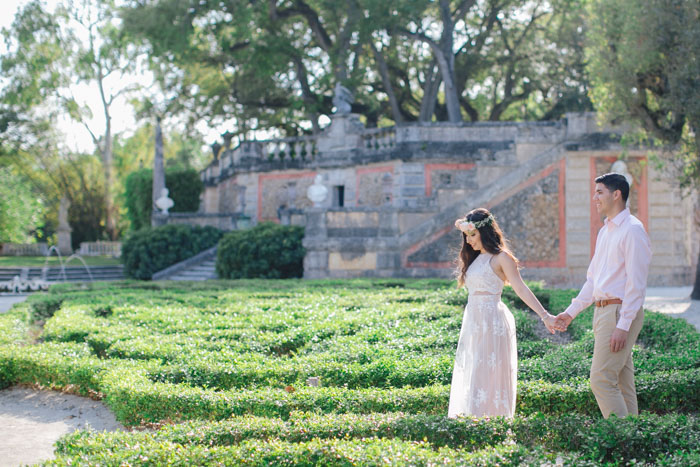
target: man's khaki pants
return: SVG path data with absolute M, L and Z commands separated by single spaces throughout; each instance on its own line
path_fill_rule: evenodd
M 634 379 L 634 367 L 632 359 L 632 350 L 642 326 L 643 320 L 643 309 L 640 309 L 630 327 L 624 348 L 617 352 L 612 352 L 610 348 L 610 339 L 618 321 L 621 304 L 612 304 L 604 307 L 595 307 L 593 322 L 593 326 L 595 341 L 593 359 L 590 374 L 590 384 L 604 418 L 608 418 L 612 413 L 620 417 L 638 414 L 637 400 Z

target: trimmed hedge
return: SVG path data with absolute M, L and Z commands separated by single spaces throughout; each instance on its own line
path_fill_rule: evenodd
M 152 189 L 153 181 L 153 169 L 144 168 L 131 173 L 126 177 L 124 197 L 127 215 L 131 223 L 130 230 L 135 231 L 145 228 L 151 228 L 151 216 L 153 209 Z M 169 191 L 168 196 L 175 202 L 170 212 L 193 212 L 199 210 L 200 196 L 204 187 L 198 172 L 193 169 L 184 169 L 174 168 L 165 170 L 165 184 Z
M 284 226 L 267 222 L 261 223 L 250 229 L 233 231 L 225 234 L 220 243 L 217 252 L 216 269 L 219 277 L 228 279 L 249 278 L 263 278 L 276 279 L 303 277 L 303 261 L 305 253 L 302 243 L 305 228 L 297 226 Z
M 584 459 L 596 462 L 625 463 L 634 459 L 652 462 L 668 452 L 692 453 L 700 447 L 700 420 L 697 416 L 643 414 L 637 417 L 603 419 L 578 415 L 544 416 L 540 414 L 510 420 L 499 417 L 490 420 L 466 418 L 450 419 L 442 415 L 391 413 L 318 415 L 312 413 L 294 412 L 287 421 L 273 418 L 244 416 L 217 422 L 197 421 L 165 426 L 156 433 L 118 433 L 76 432 L 63 438 L 57 445 L 57 454 L 92 453 L 96 445 L 103 449 L 128 443 L 134 445 L 144 443 L 171 443 L 186 448 L 190 446 L 233 446 L 253 440 L 278 440 L 291 443 L 305 443 L 314 440 L 343 439 L 347 440 L 390 439 L 405 441 L 427 442 L 436 448 L 444 447 L 466 451 L 482 450 L 512 440 L 529 449 L 543 448 L 556 452 L 577 452 Z
M 200 252 L 216 245 L 222 235 L 222 231 L 210 226 L 205 227 L 184 225 L 167 225 L 157 228 L 137 231 L 128 236 L 122 248 L 122 255 L 125 274 L 129 277 L 148 281 L 154 273 L 186 259 Z
M 70 445 L 62 445 L 60 456 L 44 465 L 170 465 L 227 466 L 250 465 L 254 466 L 287 465 L 316 466 L 389 465 L 413 465 L 418 466 L 441 465 L 541 465 L 554 462 L 556 456 L 518 446 L 509 445 L 494 447 L 474 452 L 444 448 L 436 450 L 429 443 L 382 439 L 347 440 L 343 439 L 321 440 L 293 443 L 275 440 L 265 441 L 248 441 L 236 446 L 211 446 L 193 445 L 183 446 L 177 443 L 161 442 L 147 438 L 135 445 L 125 440 L 110 442 L 106 439 L 98 440 L 100 448 L 81 450 Z
M 122 282 L 114 284 L 60 285 L 43 296 L 36 295 L 0 319 L 0 387 L 16 383 L 37 384 L 104 398 L 122 423 L 133 425 L 194 420 L 181 426 L 167 426 L 156 434 L 129 433 L 100 436 L 84 433 L 70 438 L 56 463 L 102 464 L 178 462 L 182 464 L 235 463 L 252 452 L 270 462 L 349 464 L 349 457 L 333 457 L 327 452 L 351 452 L 352 462 L 379 463 L 373 449 L 393 449 L 387 458 L 398 464 L 420 444 L 415 463 L 512 463 L 509 456 L 482 457 L 511 445 L 520 452 L 517 463 L 539 465 L 559 462 L 581 465 L 652 463 L 681 466 L 699 460 L 697 409 L 700 404 L 700 335 L 684 321 L 649 312 L 635 350 L 636 379 L 641 417 L 602 420 L 587 379 L 593 340 L 588 310 L 577 319 L 570 344 L 560 345 L 544 339 L 531 314 L 510 303 L 518 328 L 520 362 L 516 419 L 451 420 L 446 418 L 451 370 L 466 294 L 453 289 L 450 281 L 366 280 L 351 281 L 248 281 L 181 284 Z M 575 291 L 553 291 L 535 288 L 555 313 L 567 306 Z M 47 318 L 40 343 L 27 344 L 26 326 L 37 317 Z M 307 387 L 305 378 L 320 375 L 322 387 Z M 664 415 L 672 411 L 694 415 Z
M 163 420 L 224 419 L 230 416 L 248 414 L 286 419 L 293 411 L 320 411 L 326 413 L 360 413 L 402 411 L 417 413 L 444 414 L 447 410 L 450 386 L 438 385 L 415 388 L 375 389 L 313 388 L 301 387 L 290 392 L 282 389 L 267 388 L 218 391 L 188 386 L 148 381 L 149 370 L 135 366 L 127 372 L 121 371 L 105 374 L 104 389 L 109 404 L 123 423 L 130 424 L 154 423 Z M 534 381 L 519 382 L 516 412 L 523 415 L 536 413 L 559 414 L 577 413 L 595 416 L 600 414 L 597 404 L 586 380 L 580 379 L 556 384 Z M 640 410 L 662 413 L 674 412 L 694 412 L 700 404 L 700 394 L 694 389 L 700 386 L 700 368 L 689 371 L 641 375 L 636 379 Z

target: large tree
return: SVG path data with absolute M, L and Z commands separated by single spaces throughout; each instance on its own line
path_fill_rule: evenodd
M 31 235 L 41 226 L 43 218 L 43 204 L 28 182 L 10 166 L 4 167 L 0 166 L 0 242 L 8 242 L 25 243 Z
M 592 95 L 597 108 L 611 121 L 633 121 L 640 125 L 648 141 L 654 140 L 670 146 L 668 153 L 672 154 L 671 163 L 679 169 L 677 173 L 682 188 L 698 187 L 700 180 L 700 3 L 696 0 L 590 0 L 589 15 L 590 30 L 588 46 L 589 67 L 593 88 Z M 700 299 L 700 263 L 699 259 L 692 299 Z
M 398 0 L 386 3 L 369 0 L 272 0 L 265 2 L 230 0 L 219 2 L 184 2 L 177 0 L 130 0 L 122 11 L 125 30 L 135 41 L 147 46 L 164 90 L 191 118 L 216 123 L 235 118 L 234 132 L 244 136 L 253 128 L 275 128 L 285 135 L 318 130 L 318 116 L 332 112 L 332 93 L 337 82 L 351 89 L 356 97 L 351 110 L 364 116 L 367 126 L 414 121 L 447 120 L 451 121 L 514 118 L 558 118 L 564 111 L 590 108 L 581 69 L 583 24 L 579 0 L 484 1 L 462 0 Z
M 112 14 L 116 10 L 112 1 L 96 0 L 67 0 L 52 12 L 39 0 L 33 0 L 18 12 L 10 29 L 3 32 L 8 52 L 1 58 L 3 75 L 7 80 L 2 90 L 2 110 L 9 126 L 21 127 L 25 123 L 51 112 L 57 117 L 66 116 L 81 124 L 90 136 L 100 157 L 104 178 L 105 223 L 108 236 L 115 238 L 117 233 L 114 197 L 112 106 L 120 95 L 134 88 L 125 77 L 134 70 L 135 58 L 132 53 L 135 49 L 123 41 L 118 29 L 118 19 Z M 94 108 L 82 97 L 86 85 L 99 93 L 99 104 Z M 104 121 L 98 130 L 91 119 L 95 113 L 101 113 Z

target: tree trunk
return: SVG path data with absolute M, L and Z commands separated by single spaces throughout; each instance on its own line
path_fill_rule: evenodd
M 297 74 L 297 78 L 300 84 L 307 114 L 312 124 L 312 134 L 320 134 L 320 127 L 318 121 L 319 115 L 316 106 L 316 99 L 310 88 L 306 69 L 300 57 L 294 55 L 292 58 L 296 66 Z
M 696 300 L 700 300 L 700 250 L 698 256 L 698 263 L 697 263 L 695 280 L 693 289 L 691 293 L 691 299 Z M 691 129 L 695 132 L 696 158 L 697 158 L 696 163 L 700 166 L 700 124 L 696 123 L 691 125 Z M 696 229 L 700 229 L 700 191 L 697 194 L 695 214 L 695 225 Z M 697 184 L 696 189 L 700 190 L 700 188 Z
M 691 299 L 696 300 L 700 300 L 700 250 L 698 253 L 698 263 L 697 261 L 695 280 L 693 289 L 691 293 Z M 700 229 L 700 194 L 698 194 L 697 204 L 695 211 L 695 227 Z M 696 135 L 696 139 L 700 139 L 700 135 Z
M 696 269 L 696 275 L 693 289 L 691 293 L 691 299 L 696 300 L 700 300 L 700 253 L 699 251 L 698 257 L 698 261 Z
M 403 118 L 390 80 L 388 66 L 382 54 L 370 40 L 370 46 L 378 66 L 378 67 L 385 91 L 389 99 L 393 117 L 396 124 L 399 124 L 403 122 Z
M 435 108 L 441 80 L 439 73 L 436 75 L 434 68 L 436 64 L 432 63 L 426 74 L 426 78 L 423 89 L 423 97 L 421 101 L 420 110 L 418 121 L 421 122 L 428 122 L 432 121 L 432 117 L 435 112 Z
M 455 82 L 454 63 L 455 59 L 453 47 L 454 43 L 453 35 L 455 22 L 451 15 L 449 0 L 440 0 L 440 8 L 443 26 L 442 36 L 440 41 L 439 48 L 434 48 L 434 54 L 440 70 L 444 84 L 445 102 L 448 115 L 449 122 L 462 122 L 461 109 L 457 87 Z

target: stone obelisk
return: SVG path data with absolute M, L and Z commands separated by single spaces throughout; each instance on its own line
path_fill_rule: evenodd
M 163 158 L 163 141 L 161 125 L 161 117 L 156 117 L 155 138 L 155 149 L 153 171 L 152 204 L 152 210 L 151 223 L 154 227 L 161 224 L 158 220 L 158 210 L 156 202 L 162 195 L 162 191 L 165 187 L 165 178 Z

